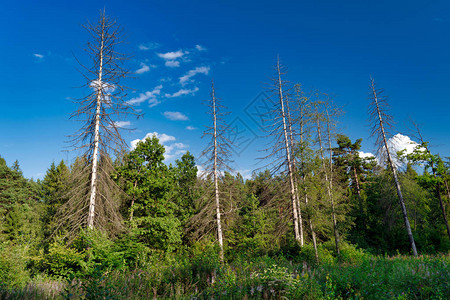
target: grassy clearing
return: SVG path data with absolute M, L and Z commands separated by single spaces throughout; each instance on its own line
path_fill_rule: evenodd
M 315 265 L 282 257 L 265 257 L 250 259 L 241 258 L 223 265 L 219 263 L 216 255 L 206 252 L 195 256 L 167 257 L 151 260 L 142 268 L 131 270 L 102 271 L 99 267 L 83 277 L 60 279 L 44 277 L 37 277 L 24 286 L 13 288 L 3 285 L 0 293 L 1 299 L 192 299 L 448 299 L 450 295 L 450 256 L 423 256 L 415 258 L 405 256 L 385 257 L 366 256 L 355 262 L 329 263 Z

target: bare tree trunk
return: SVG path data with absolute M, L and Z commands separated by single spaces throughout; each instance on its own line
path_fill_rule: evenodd
M 305 208 L 308 209 L 309 201 L 308 194 L 306 186 L 306 176 L 304 164 L 305 160 L 304 149 L 304 125 L 305 121 L 304 118 L 305 114 L 304 109 L 304 103 L 300 98 L 300 85 L 295 85 L 297 99 L 300 110 L 300 117 L 299 121 L 300 129 L 300 144 L 301 146 L 300 151 L 301 180 L 302 178 L 304 196 Z M 316 236 L 313 222 L 311 216 L 307 211 L 306 215 L 309 228 L 311 232 L 311 236 L 315 253 L 316 262 L 319 263 L 317 244 Z
M 133 195 L 132 201 L 130 207 L 130 214 L 129 221 L 132 221 L 133 219 L 134 210 L 133 208 L 135 201 L 135 196 Z M 137 186 L 137 181 L 135 181 L 134 184 L 134 188 L 138 187 Z M 140 172 L 139 170 L 138 175 Z
M 333 185 L 333 171 L 331 143 L 330 117 L 328 109 L 326 109 L 327 125 L 328 140 L 329 150 L 329 162 L 330 168 L 329 189 L 329 193 L 332 211 L 333 226 L 335 239 L 335 243 L 336 249 L 338 256 L 340 255 L 339 242 L 339 233 L 337 227 L 337 221 L 334 201 L 332 193 L 333 188 L 332 183 Z
M 358 176 L 355 167 L 353 167 L 353 173 L 356 186 L 357 194 L 358 194 L 359 204 L 360 215 L 362 220 L 363 225 L 362 223 L 364 230 L 366 227 L 366 222 L 364 214 L 363 202 L 361 194 L 361 190 L 360 188 Z
M 300 203 L 299 196 L 298 188 L 298 184 L 296 168 L 296 161 L 294 149 L 294 139 L 293 135 L 294 135 L 292 128 L 292 121 L 290 112 L 290 108 L 289 103 L 287 98 L 286 100 L 287 117 L 288 125 L 289 137 L 290 147 L 292 151 L 292 165 L 294 184 L 294 194 L 297 207 L 298 211 L 299 235 L 300 235 L 300 246 L 302 247 L 304 246 L 304 242 L 303 223 Z
M 220 249 L 220 254 L 219 252 L 221 263 L 224 259 L 223 240 L 221 221 L 220 204 L 219 196 L 218 175 L 218 163 L 217 165 L 218 154 L 217 147 L 218 149 L 217 140 L 217 126 L 216 105 L 216 101 L 215 97 L 214 84 L 212 87 L 213 113 L 214 127 L 214 163 L 213 168 L 214 176 L 215 198 L 216 213 L 218 241 Z
M 337 231 L 337 223 L 335 213 L 334 202 L 332 194 L 332 187 L 330 179 L 328 175 L 323 152 L 323 147 L 322 142 L 320 125 L 318 112 L 316 107 L 316 122 L 320 152 L 323 168 L 324 170 L 325 180 L 327 184 L 327 192 L 331 207 L 332 211 L 332 215 L 333 229 L 335 241 L 335 245 L 338 256 L 340 255 L 339 244 L 339 237 Z
M 300 235 L 299 231 L 297 203 L 296 199 L 295 194 L 294 176 L 292 168 L 292 162 L 289 144 L 288 132 L 287 131 L 286 116 L 284 108 L 284 98 L 282 85 L 280 64 L 278 57 L 277 62 L 278 84 L 278 92 L 279 100 L 281 111 L 281 115 L 283 123 L 283 129 L 284 135 L 286 156 L 288 168 L 288 173 L 290 185 L 290 194 L 292 205 L 293 220 L 295 239 L 300 244 Z
M 372 78 L 371 85 L 372 91 L 378 117 L 381 134 L 385 149 L 389 165 L 392 172 L 396 188 L 399 201 L 403 215 L 405 225 L 407 233 L 411 246 L 414 256 L 418 256 L 418 255 L 413 235 L 412 234 L 411 227 L 409 222 L 407 213 L 401 189 L 396 170 L 394 166 L 391 158 L 384 128 L 382 115 L 379 107 L 377 95 L 373 79 Z
M 103 71 L 103 57 L 104 39 L 105 21 L 103 16 L 101 27 L 102 25 L 101 42 L 99 54 L 99 70 L 97 82 L 95 83 L 97 89 L 96 108 L 95 124 L 94 135 L 94 148 L 93 153 L 92 162 L 91 185 L 90 183 L 91 191 L 89 205 L 88 224 L 88 228 L 93 229 L 94 227 L 95 210 L 95 206 L 97 190 L 97 172 L 99 157 L 100 121 L 101 108 L 103 95 L 102 93 L 103 89 L 102 75 Z
M 444 181 L 446 188 L 447 192 L 447 196 L 450 200 L 450 191 L 448 183 L 446 179 L 444 179 Z
M 433 175 L 437 183 L 436 190 L 438 197 L 438 198 L 440 205 L 443 218 L 444 221 L 446 226 L 447 232 L 449 238 L 450 240 L 450 229 L 446 214 L 445 207 L 442 199 L 441 192 L 440 184 L 437 177 L 433 162 L 432 161 L 432 165 Z M 448 186 L 446 181 L 444 181 L 447 189 L 447 193 L 448 191 Z M 449 195 L 448 194 L 450 200 L 450 193 Z M 426 150 L 430 153 L 428 149 Z
M 317 245 L 316 236 L 312 219 L 310 215 L 308 214 L 307 216 L 312 238 L 313 245 L 315 253 L 316 262 L 318 263 L 319 261 Z M 304 189 L 305 201 L 305 206 L 308 207 L 308 195 L 307 190 L 305 185 Z M 303 182 L 307 181 L 306 180 L 306 176 L 303 176 Z

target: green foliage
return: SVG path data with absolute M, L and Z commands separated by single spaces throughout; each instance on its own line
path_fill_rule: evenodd
M 221 265 L 218 256 L 218 248 L 211 243 L 193 245 L 191 250 L 179 254 L 165 255 L 154 253 L 147 258 L 148 264 L 142 269 L 129 270 L 125 269 L 106 272 L 95 266 L 88 275 L 78 278 L 69 276 L 65 289 L 61 294 L 67 299 L 146 299 L 151 298 L 174 299 L 224 299 L 278 299 L 282 298 L 293 299 L 447 299 L 450 295 L 450 256 L 427 256 L 416 258 L 399 256 L 395 257 L 377 257 L 366 255 L 352 262 L 312 265 L 306 262 L 294 263 L 282 257 L 277 258 L 265 257 L 255 258 L 251 261 L 243 259 Z M 4 297 L 15 295 L 26 295 L 27 288 L 11 290 L 0 287 L 0 294 Z M 342 247 L 343 253 L 353 247 Z M 55 285 L 54 290 L 61 290 L 61 285 Z M 43 290 L 35 296 L 44 295 Z M 42 278 L 43 284 L 48 279 Z
M 36 244 L 42 239 L 40 216 L 42 213 L 42 205 L 37 201 L 38 197 L 39 186 L 36 182 L 25 179 L 22 174 L 16 161 L 11 169 L 8 167 L 4 159 L 0 157 L 0 241 L 5 239 L 16 242 L 20 244 Z
M 89 276 L 92 271 L 99 270 L 106 272 L 115 269 L 121 269 L 125 267 L 125 262 L 124 257 L 128 257 L 133 256 L 123 251 L 116 251 L 121 249 L 117 246 L 104 234 L 94 230 L 82 230 L 79 236 L 75 239 L 71 245 L 67 245 L 61 240 L 57 240 L 50 244 L 48 252 L 39 257 L 34 258 L 34 263 L 39 270 L 44 271 L 57 278 L 72 275 L 79 277 Z
M 27 246 L 15 245 L 8 242 L 0 243 L 0 282 L 4 284 L 9 288 L 14 288 L 23 287 L 30 280 L 30 276 L 29 272 L 26 268 L 27 264 L 27 258 L 29 250 Z
M 333 251 L 335 251 L 334 245 L 330 247 L 325 247 L 321 244 L 322 245 L 318 245 L 318 252 L 319 260 L 320 264 L 333 265 L 336 261 L 336 259 L 333 255 Z M 301 249 L 298 259 L 301 261 L 305 261 L 310 265 L 315 265 L 317 264 L 315 256 L 315 252 L 312 244 L 305 244 Z M 327 249 L 327 248 L 331 248 L 332 249 Z
M 171 198 L 171 190 L 173 187 L 173 174 L 163 162 L 164 158 L 164 147 L 160 145 L 158 139 L 154 136 L 136 144 L 136 148 L 126 155 L 123 160 L 123 164 L 117 168 L 117 173 L 115 177 L 129 197 L 126 206 L 129 227 L 132 233 L 148 246 L 157 249 L 171 251 L 181 244 L 181 238 L 182 234 L 180 221 L 177 217 L 179 207 L 175 201 Z M 183 170 L 179 170 L 178 177 L 183 177 L 188 183 L 192 176 L 188 165 Z M 185 165 L 190 162 L 184 161 Z M 184 209 L 190 205 L 186 204 Z
M 85 273 L 86 269 L 86 256 L 84 252 L 80 252 L 76 249 L 72 248 L 66 246 L 60 242 L 53 242 L 50 246 L 47 254 L 42 258 L 36 262 L 39 268 L 46 271 L 49 275 L 66 277 L 70 274 L 80 275 Z
M 45 176 L 41 183 L 40 197 L 45 206 L 45 212 L 42 216 L 42 219 L 45 225 L 45 236 L 48 237 L 52 232 L 53 228 L 56 224 L 55 215 L 62 204 L 67 202 L 70 183 L 70 170 L 62 160 L 57 166 L 53 162 L 47 171 Z

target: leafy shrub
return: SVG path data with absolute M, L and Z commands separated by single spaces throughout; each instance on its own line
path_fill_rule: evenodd
M 300 261 L 306 261 L 308 265 L 316 265 L 317 263 L 315 255 L 315 251 L 313 245 L 311 244 L 305 244 L 301 249 L 298 255 Z M 318 245 L 318 252 L 319 262 L 322 264 L 334 264 L 336 260 L 331 251 L 326 248 L 322 245 Z
M 355 264 L 360 264 L 371 256 L 371 255 L 366 252 L 362 249 L 357 249 L 354 245 L 344 242 L 343 241 L 340 245 L 340 261 L 344 263 Z
M 0 282 L 5 286 L 2 288 L 12 288 L 23 287 L 30 278 L 29 272 L 26 268 L 28 260 L 27 255 L 28 249 L 24 246 L 18 245 L 14 245 L 7 242 L 2 242 L 4 243 L 0 243 Z
M 55 242 L 50 245 L 48 253 L 44 255 L 42 261 L 38 263 L 42 269 L 46 271 L 49 275 L 53 275 L 59 277 L 66 277 L 70 274 L 82 275 L 86 271 L 87 267 L 85 260 L 86 260 L 86 253 L 83 251 L 81 252 L 76 249 L 68 247 L 60 242 Z

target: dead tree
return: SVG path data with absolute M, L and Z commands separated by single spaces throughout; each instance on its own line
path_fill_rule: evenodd
M 289 129 L 289 124 L 286 106 L 287 100 L 287 84 L 282 77 L 286 74 L 286 70 L 280 63 L 279 57 L 275 68 L 276 74 L 271 80 L 272 82 L 269 88 L 270 96 L 269 102 L 273 105 L 273 109 L 269 111 L 263 117 L 267 125 L 266 130 L 272 139 L 268 149 L 264 149 L 270 154 L 262 158 L 270 161 L 271 169 L 271 173 L 287 172 L 287 177 L 289 188 L 289 194 L 291 205 L 292 218 L 294 230 L 294 236 L 296 241 L 301 245 L 301 238 L 299 224 L 298 210 L 297 205 L 298 201 L 296 197 L 294 175 L 292 151 L 290 140 L 291 133 Z
M 81 174 L 73 174 L 78 182 L 72 194 L 63 216 L 67 217 L 70 226 L 104 229 L 109 231 L 119 228 L 121 224 L 120 215 L 117 211 L 118 207 L 117 200 L 113 194 L 117 192 L 118 188 L 110 177 L 110 173 L 113 169 L 110 154 L 117 154 L 127 145 L 121 136 L 117 122 L 127 114 L 136 114 L 133 108 L 125 101 L 126 89 L 120 82 L 130 73 L 122 66 L 127 57 L 117 51 L 117 46 L 122 43 L 122 29 L 101 10 L 99 20 L 94 24 L 89 23 L 84 26 L 91 38 L 87 45 L 85 50 L 91 61 L 88 66 L 79 62 L 82 68 L 81 72 L 86 82 L 84 86 L 90 91 L 88 95 L 76 101 L 78 108 L 75 112 L 71 114 L 71 118 L 80 121 L 84 124 L 69 140 L 71 150 L 81 150 L 83 159 L 79 161 L 83 163 L 76 170 Z M 76 212 L 70 210 L 69 207 L 76 208 Z
M 227 131 L 231 130 L 224 120 L 224 118 L 228 113 L 223 111 L 225 107 L 221 105 L 215 94 L 214 82 L 212 81 L 211 97 L 207 104 L 210 109 L 209 113 L 212 118 L 212 126 L 208 126 L 202 137 L 210 135 L 211 139 L 206 149 L 202 152 L 201 157 L 205 157 L 206 159 L 204 166 L 206 174 L 213 179 L 214 189 L 214 199 L 217 230 L 217 237 L 220 250 L 220 259 L 223 263 L 224 258 L 222 225 L 221 218 L 220 192 L 219 187 L 219 180 L 225 170 L 231 171 L 229 164 L 231 161 L 231 141 L 226 137 Z
M 370 90 L 370 94 L 369 98 L 371 102 L 369 106 L 369 114 L 371 122 L 371 136 L 376 136 L 376 143 L 379 153 L 384 153 L 386 156 L 387 162 L 391 170 L 397 192 L 399 202 L 404 220 L 405 227 L 414 256 L 418 255 L 413 235 L 411 229 L 404 201 L 399 180 L 397 175 L 397 171 L 394 165 L 388 145 L 387 136 L 391 136 L 390 130 L 392 129 L 392 116 L 388 114 L 389 104 L 388 106 L 387 97 L 382 96 L 382 90 L 376 88 L 375 83 L 373 78 L 371 78 Z
M 314 120 L 316 124 L 317 136 L 317 141 L 319 145 L 319 153 L 322 164 L 326 184 L 326 188 L 329 202 L 331 207 L 331 211 L 333 227 L 333 231 L 335 242 L 335 246 L 338 257 L 340 255 L 339 240 L 339 233 L 337 227 L 337 221 L 335 205 L 335 200 L 333 194 L 332 174 L 333 170 L 332 168 L 331 151 L 331 140 L 330 119 L 330 115 L 329 111 L 328 104 L 318 99 L 314 104 L 315 109 L 314 114 Z M 329 147 L 330 149 L 329 168 L 326 167 L 326 162 L 324 154 L 323 138 L 322 127 L 321 122 L 326 122 Z M 325 113 L 319 111 L 319 106 L 324 104 L 325 108 Z
M 296 204 L 298 212 L 298 221 L 300 240 L 300 246 L 303 247 L 304 243 L 304 239 L 303 224 L 301 208 L 299 196 L 298 185 L 298 175 L 297 168 L 296 153 L 295 148 L 296 150 L 295 134 L 293 128 L 293 119 L 291 115 L 290 103 L 289 98 L 286 98 L 286 104 L 287 118 L 288 130 L 289 142 L 291 150 L 292 156 L 292 168 L 294 184 L 294 189 Z
M 308 120 L 306 116 L 309 115 L 308 108 L 308 98 L 303 95 L 300 85 L 296 84 L 294 87 L 296 104 L 297 104 L 298 114 L 296 122 L 299 126 L 299 135 L 300 139 L 298 147 L 299 167 L 299 174 L 303 188 L 303 195 L 305 204 L 306 212 L 306 217 L 309 228 L 311 232 L 311 237 L 313 245 L 315 252 L 315 257 L 317 262 L 319 262 L 317 243 L 313 220 L 310 214 L 309 209 L 309 200 L 308 191 L 306 185 L 307 178 L 306 163 L 306 157 L 305 153 L 306 149 L 306 137 L 307 133 L 306 129 Z

